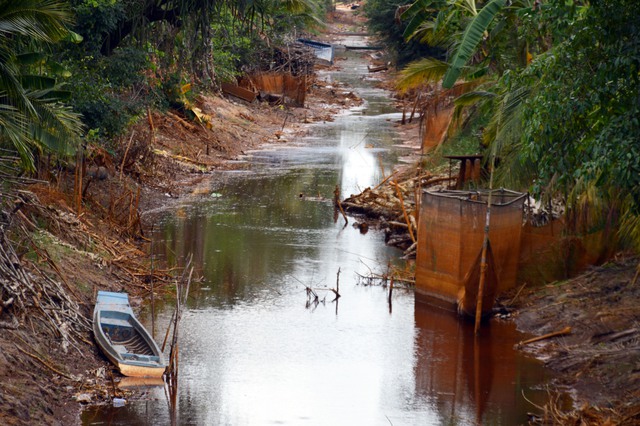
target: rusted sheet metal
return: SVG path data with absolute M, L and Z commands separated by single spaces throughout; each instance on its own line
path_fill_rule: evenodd
M 224 94 L 228 94 L 249 102 L 253 102 L 257 97 L 257 93 L 247 89 L 228 83 L 222 83 L 221 87 Z
M 289 74 L 279 73 L 261 73 L 250 77 L 252 85 L 258 89 L 262 93 L 264 93 L 280 99 L 283 102 L 302 107 L 304 106 L 307 88 L 307 81 L 306 76 L 293 76 Z
M 470 314 L 475 314 L 477 294 L 475 290 L 478 286 L 480 254 L 484 237 L 484 227 L 488 198 L 488 190 L 464 191 L 431 191 L 425 190 L 422 194 L 422 199 L 419 220 L 416 266 L 416 294 L 438 299 L 449 304 L 452 308 L 456 306 Z M 484 295 L 498 294 L 515 286 L 521 242 L 524 202 L 526 194 L 502 189 L 493 191 L 491 203 L 491 223 L 489 234 L 493 259 L 489 282 L 493 287 L 484 289 Z M 482 305 L 484 310 L 490 310 L 492 299 Z

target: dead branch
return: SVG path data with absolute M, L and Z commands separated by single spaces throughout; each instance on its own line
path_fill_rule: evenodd
M 38 356 L 27 351 L 21 348 L 19 345 L 14 343 L 15 347 L 21 352 L 26 355 L 37 361 L 50 370 L 59 375 L 68 379 L 73 380 L 73 378 L 57 369 Z
M 345 212 L 340 201 L 341 195 L 340 189 L 338 185 L 336 185 L 334 192 L 334 202 L 335 204 L 339 209 L 345 221 L 345 225 L 348 224 L 348 220 Z
M 525 345 L 554 337 L 570 334 L 573 328 L 570 327 L 565 327 L 564 329 L 546 334 L 541 336 L 536 337 L 519 342 L 517 346 L 520 348 Z

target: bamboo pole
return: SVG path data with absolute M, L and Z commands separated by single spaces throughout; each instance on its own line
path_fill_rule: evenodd
M 416 239 L 406 210 L 405 207 L 401 191 L 397 182 L 395 181 L 391 181 L 390 183 L 395 187 L 400 203 L 404 218 L 407 224 L 409 232 L 409 234 L 413 243 L 415 243 Z
M 640 264 L 639 262 L 636 268 L 636 272 L 631 282 L 631 287 L 634 287 L 637 281 L 640 274 Z
M 487 261 L 487 252 L 489 244 L 489 231 L 490 223 L 493 182 L 495 159 L 495 155 L 492 155 L 491 160 L 491 166 L 489 188 L 489 192 L 487 204 L 485 226 L 483 243 L 482 247 L 480 279 L 479 282 L 476 309 L 474 333 L 478 335 L 481 321 L 484 288 L 486 279 Z
M 132 133 L 128 142 L 121 164 L 120 170 L 119 181 L 122 181 L 124 167 L 125 163 L 133 138 L 135 134 L 135 131 L 132 131 Z
M 150 252 L 151 272 L 150 278 L 151 290 L 151 304 L 152 336 L 155 341 L 155 307 L 154 284 L 154 278 L 153 274 L 154 268 L 153 255 L 154 257 L 153 246 L 153 224 L 151 229 L 152 235 Z
M 164 352 L 168 338 L 169 334 L 171 330 L 171 327 L 173 323 L 175 315 L 176 315 L 176 311 L 174 309 L 174 311 L 168 325 L 165 335 L 161 350 L 163 352 Z
M 149 107 L 148 106 L 147 111 L 150 133 L 149 138 L 149 144 L 152 145 L 155 141 L 155 127 L 153 121 L 152 115 Z
M 79 217 L 81 215 L 82 201 L 82 195 L 84 159 L 84 146 L 81 146 L 77 153 L 76 160 L 75 180 L 75 184 L 76 208 L 76 213 Z

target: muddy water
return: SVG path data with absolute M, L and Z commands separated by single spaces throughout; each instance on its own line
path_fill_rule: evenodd
M 313 125 L 309 137 L 248 154 L 242 172 L 229 172 L 204 196 L 184 203 L 155 226 L 153 253 L 158 262 L 181 265 L 190 253 L 202 281 L 192 285 L 189 303 L 181 327 L 180 371 L 176 423 L 186 425 L 426 425 L 523 424 L 533 408 L 525 399 L 539 402 L 547 395 L 537 387 L 546 379 L 541 365 L 514 352 L 513 345 L 521 338 L 509 323 L 494 322 L 475 340 L 471 326 L 452 315 L 415 301 L 412 291 L 396 289 L 390 306 L 387 289 L 362 279 L 399 262 L 401 253 L 382 244 L 384 236 L 374 229 L 363 235 L 340 217 L 335 221 L 331 198 L 337 184 L 346 196 L 378 183 L 404 153 L 392 124 L 399 119 L 385 92 L 374 88 L 372 82 L 362 79 L 367 65 L 355 52 L 345 52 L 344 71 L 329 76 L 335 82 L 346 81 L 368 100 L 363 107 L 338 116 L 334 122 Z M 83 412 L 82 424 L 170 424 L 171 418 L 164 387 L 149 387 L 128 401 L 126 407 L 97 407 Z M 157 339 L 161 341 L 173 309 L 168 306 L 160 308 L 156 319 Z M 319 296 L 317 304 L 309 298 L 305 287 L 312 287 Z M 336 301 L 330 289 L 338 287 L 342 297 Z

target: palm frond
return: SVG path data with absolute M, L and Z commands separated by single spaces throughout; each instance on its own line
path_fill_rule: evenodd
M 21 159 L 23 169 L 30 172 L 35 170 L 33 154 L 30 148 L 30 139 L 28 135 L 28 122 L 23 114 L 17 109 L 9 105 L 4 104 L 0 104 L 0 144 L 4 144 L 11 145 L 18 154 Z
M 68 148 L 59 148 L 65 145 L 74 146 L 77 142 L 84 129 L 79 114 L 73 112 L 70 107 L 62 104 L 56 96 L 59 90 L 56 88 L 48 90 L 36 91 L 27 93 L 37 113 L 38 119 L 32 122 L 31 127 L 33 137 L 35 142 L 43 142 L 47 147 L 56 151 L 66 152 Z M 41 141 L 37 135 L 56 135 L 61 140 L 53 144 L 49 138 Z
M 463 94 L 454 100 L 455 105 L 465 107 L 474 105 L 481 101 L 485 101 L 489 99 L 493 99 L 496 97 L 495 93 L 487 91 L 476 91 Z
M 18 1 L 6 0 L 0 1 L 0 33 L 6 36 L 19 35 L 30 37 L 36 40 L 48 43 L 54 42 L 62 39 L 68 35 L 68 31 L 65 25 L 71 23 L 71 14 L 68 3 L 60 0 L 22 0 Z
M 453 113 L 452 124 L 458 126 L 462 120 L 463 112 L 470 107 L 480 104 L 480 103 L 490 101 L 496 97 L 495 93 L 487 91 L 471 91 L 473 92 L 468 92 L 461 95 L 454 100 L 454 105 L 455 107 Z
M 459 3 L 461 6 L 472 14 L 472 16 L 476 16 L 478 14 L 476 5 L 475 0 L 460 0 Z
M 404 19 L 410 19 L 403 33 L 403 37 L 407 40 L 410 40 L 414 37 L 419 34 L 418 30 L 423 27 L 424 22 L 429 20 L 431 13 L 430 8 L 433 2 L 432 0 L 417 0 L 400 16 Z
M 636 252 L 640 252 L 640 215 L 634 207 L 636 204 L 629 193 L 622 203 L 621 210 L 622 212 L 618 232 L 618 236 L 622 242 L 632 247 Z
M 316 4 L 309 0 L 281 0 L 280 3 L 283 8 L 288 12 L 295 15 L 309 14 L 313 14 L 317 12 L 317 8 Z
M 473 55 L 484 33 L 497 14 L 504 6 L 506 0 L 492 0 L 486 4 L 467 26 L 463 35 L 461 42 L 457 48 L 449 68 L 446 73 L 443 79 L 442 85 L 446 88 L 452 87 L 455 83 L 460 75 L 463 68 Z
M 522 114 L 523 104 L 530 92 L 530 88 L 522 86 L 503 93 L 493 99 L 491 119 L 483 132 L 483 143 L 488 146 L 490 151 L 500 158 L 500 166 L 496 171 L 496 182 L 503 186 L 521 188 L 528 183 L 535 174 L 535 167 L 527 162 L 523 162 L 519 154 L 522 149 Z
M 398 90 L 408 90 L 422 86 L 426 84 L 438 82 L 445 73 L 448 67 L 448 64 L 433 58 L 426 58 L 410 63 L 400 74 L 400 78 L 397 83 Z

